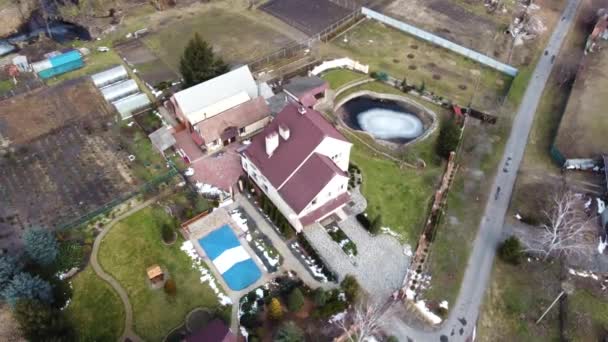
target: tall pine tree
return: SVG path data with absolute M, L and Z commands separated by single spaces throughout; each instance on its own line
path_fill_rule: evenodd
M 184 80 L 184 87 L 187 88 L 210 79 L 227 72 L 228 67 L 221 58 L 215 56 L 211 47 L 202 39 L 198 33 L 195 33 L 194 37 L 191 39 L 185 49 L 180 61 L 180 71 Z

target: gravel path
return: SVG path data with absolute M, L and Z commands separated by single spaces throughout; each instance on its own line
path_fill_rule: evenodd
M 403 246 L 393 237 L 383 234 L 376 236 L 370 235 L 353 216 L 338 224 L 343 231 L 357 246 L 358 254 L 354 257 L 347 256 L 339 245 L 329 235 L 324 227 L 319 224 L 307 227 L 304 231 L 305 236 L 331 270 L 338 274 L 339 281 L 349 274 L 354 275 L 364 290 L 369 294 L 372 301 L 380 303 L 388 300 L 392 293 L 400 288 L 411 259 L 403 253 Z

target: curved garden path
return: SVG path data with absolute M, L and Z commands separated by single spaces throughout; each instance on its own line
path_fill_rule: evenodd
M 96 275 L 110 285 L 119 296 L 124 306 L 125 315 L 124 330 L 119 340 L 124 342 L 127 338 L 133 341 L 142 341 L 142 339 L 137 335 L 133 329 L 133 311 L 127 293 L 117 280 L 103 270 L 98 260 L 98 252 L 101 244 L 104 238 L 114 226 L 115 224 L 138 211 L 141 210 L 157 201 L 158 196 L 137 205 L 126 212 L 116 217 L 107 224 L 96 238 L 94 242 L 90 260 L 90 263 Z

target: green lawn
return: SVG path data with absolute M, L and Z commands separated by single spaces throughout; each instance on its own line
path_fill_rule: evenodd
M 350 131 L 341 130 L 354 145 L 351 154 L 351 162 L 359 166 L 363 175 L 362 192 L 368 202 L 367 213 L 372 219 L 378 215 L 382 216 L 383 225 L 398 233 L 402 242 L 416 243 L 428 213 L 428 208 L 436 186 L 443 171 L 444 165 L 436 155 L 434 150 L 438 132 L 436 131 L 424 140 L 402 149 L 392 150 L 378 144 L 366 134 L 357 134 Z M 371 82 L 353 88 L 346 91 L 337 98 L 336 102 L 357 91 L 366 90 L 382 93 L 389 93 L 399 95 L 412 100 L 434 111 L 440 121 L 447 114 L 443 108 L 426 102 L 416 97 L 406 94 L 395 88 L 380 82 Z M 378 154 L 367 147 L 360 140 L 383 152 L 387 153 L 407 162 L 414 163 L 419 157 L 426 162 L 427 167 L 423 169 L 416 169 L 405 167 L 401 168 L 396 162 Z
M 428 210 L 429 202 L 433 194 L 434 188 L 440 174 L 440 168 L 428 168 L 421 170 L 406 168 L 401 169 L 396 163 L 376 155 L 361 143 L 353 140 L 354 145 L 351 155 L 351 162 L 357 165 L 361 170 L 363 177 L 362 192 L 368 202 L 367 214 L 372 218 L 380 214 L 382 218 L 383 226 L 389 227 L 395 232 L 401 235 L 401 241 L 415 244 L 422 229 Z
M 242 63 L 276 50 L 285 45 L 289 44 L 292 40 L 280 31 L 263 20 L 265 13 L 256 13 L 255 17 L 240 13 L 237 8 L 230 10 L 219 8 L 213 8 L 200 14 L 188 13 L 167 22 L 158 31 L 145 37 L 144 42 L 168 65 L 176 71 L 179 71 L 179 60 L 189 40 L 197 31 L 202 38 L 211 44 L 215 52 L 219 54 L 224 60 L 230 63 Z
M 192 261 L 180 248 L 182 241 L 181 235 L 173 246 L 166 246 L 161 242 L 160 225 L 172 222 L 172 218 L 166 214 L 163 208 L 155 206 L 139 211 L 116 225 L 103 241 L 99 253 L 99 259 L 103 268 L 122 284 L 127 292 L 134 311 L 134 322 L 136 333 L 146 340 L 153 341 L 161 340 L 169 331 L 182 323 L 187 313 L 198 306 L 213 309 L 228 310 L 224 307 L 220 308 L 217 297 L 208 285 L 200 282 L 200 273 L 192 267 Z M 149 287 L 145 268 L 155 264 L 160 264 L 177 283 L 177 294 L 171 298 L 161 290 L 153 290 Z
M 102 280 L 96 276 L 91 267 L 89 266 L 71 280 L 73 291 L 72 299 L 66 311 L 68 317 L 74 326 L 78 336 L 78 341 L 117 341 L 124 328 L 124 312 L 123 305 L 118 296 L 110 286 Z
M 326 56 L 348 56 L 362 63 L 369 64 L 371 71 L 383 71 L 398 79 L 406 78 L 408 83 L 418 86 L 424 83 L 426 89 L 462 105 L 467 105 L 472 99 L 474 105 L 477 109 L 490 111 L 495 110 L 499 99 L 506 94 L 512 78 L 493 70 L 485 67 L 480 64 L 447 50 L 425 42 L 372 20 L 367 20 L 350 30 L 344 35 L 321 47 L 321 53 Z
M 321 77 L 328 82 L 331 89 L 335 90 L 348 83 L 358 80 L 363 79 L 368 77 L 367 75 L 346 69 L 334 69 L 323 73 Z
M 134 123 L 130 128 L 126 123 L 120 127 L 119 136 L 123 146 L 125 146 L 128 153 L 133 155 L 137 158 L 129 164 L 131 170 L 137 179 L 143 182 L 147 182 L 152 180 L 159 176 L 166 174 L 169 170 L 166 166 L 166 161 L 158 151 L 152 144 L 148 137 L 138 125 Z

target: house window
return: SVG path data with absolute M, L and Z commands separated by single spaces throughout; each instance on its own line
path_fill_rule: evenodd
M 239 133 L 242 134 L 244 134 L 246 130 L 246 129 L 247 128 L 243 127 L 239 129 Z
M 328 192 L 328 197 L 331 197 L 332 193 L 330 192 Z
M 311 205 L 313 206 L 317 204 L 317 199 L 316 198 L 312 200 Z
M 265 184 L 262 185 L 262 186 L 265 192 L 268 192 L 268 186 Z

